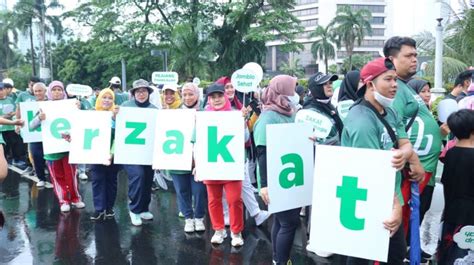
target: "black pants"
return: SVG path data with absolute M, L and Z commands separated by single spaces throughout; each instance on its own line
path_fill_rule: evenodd
M 294 239 L 296 230 L 300 224 L 300 220 L 299 215 L 301 208 L 298 208 L 276 213 L 275 212 L 274 217 L 272 231 L 272 238 L 273 260 L 278 264 L 286 264 L 290 258 L 290 254 Z
M 3 131 L 2 134 L 3 137 L 6 145 L 5 148 L 5 154 L 9 154 L 11 151 L 12 158 L 16 160 L 23 160 L 26 153 L 25 146 L 21 137 L 21 136 L 14 131 Z
M 400 225 L 399 230 L 390 238 L 389 245 L 389 250 L 387 263 L 381 263 L 379 264 L 398 265 L 402 265 L 405 257 L 406 251 L 406 242 L 404 236 L 403 225 Z M 348 257 L 346 264 L 349 265 L 366 265 L 373 264 L 373 261 L 357 258 L 352 257 Z
M 32 159 L 33 159 L 34 168 L 37 176 L 40 181 L 47 181 L 45 174 L 46 163 L 44 159 L 43 147 L 42 142 L 38 142 L 34 143 L 30 143 L 29 145 Z

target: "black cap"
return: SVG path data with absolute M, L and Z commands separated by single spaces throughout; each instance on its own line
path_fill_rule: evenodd
M 224 85 L 215 83 L 213 84 L 212 84 L 206 89 L 206 93 L 207 95 L 211 95 L 213 93 L 220 93 L 224 94 L 225 93 L 225 89 Z
M 308 84 L 308 88 L 314 88 L 314 87 L 319 85 L 323 85 L 329 81 L 335 81 L 339 78 L 338 77 L 337 75 L 326 75 L 320 72 L 317 72 L 317 73 L 309 78 Z

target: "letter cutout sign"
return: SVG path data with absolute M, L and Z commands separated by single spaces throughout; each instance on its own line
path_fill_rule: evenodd
M 153 152 L 155 132 L 157 109 L 145 108 L 121 107 L 116 119 L 115 153 L 114 159 L 114 163 L 118 164 L 141 165 L 152 165 L 153 159 Z
M 312 241 L 308 248 L 314 251 L 318 250 L 383 262 L 387 262 L 390 232 L 383 227 L 383 222 L 391 216 L 395 186 L 396 170 L 391 166 L 392 152 L 379 150 L 318 145 L 316 149 L 313 196 L 311 223 L 311 233 L 310 237 L 319 239 Z
M 69 99 L 67 100 L 50 101 L 38 102 L 40 109 L 46 114 L 46 119 L 42 121 L 41 128 L 43 143 L 43 148 L 44 154 L 60 153 L 69 151 L 70 145 L 68 142 L 63 139 L 62 135 L 66 134 L 70 134 L 72 126 L 71 126 L 74 115 L 79 111 L 77 108 L 75 99 Z
M 30 128 L 29 124 L 33 119 L 38 112 L 39 108 L 38 102 L 34 101 L 28 102 L 21 102 L 20 104 L 21 116 L 25 123 L 21 130 L 21 135 L 23 139 L 24 143 L 42 142 L 42 127 L 39 127 L 34 130 Z
M 267 125 L 266 135 L 267 141 L 267 160 L 268 188 L 270 203 L 268 207 L 269 212 L 274 213 L 309 205 L 311 205 L 312 200 L 313 178 L 313 154 L 314 146 L 312 142 L 309 138 L 313 132 L 313 128 L 310 124 L 304 123 L 288 123 L 286 124 L 277 124 Z
M 192 162 L 192 155 L 193 149 L 192 138 L 194 131 L 196 112 L 195 110 L 189 110 L 184 109 L 180 110 L 159 110 L 157 116 L 155 134 L 155 141 L 153 163 L 153 168 L 156 169 L 181 170 L 191 170 Z
M 245 125 L 241 111 L 227 111 L 225 112 L 198 112 L 196 115 L 196 135 L 195 152 L 196 174 L 198 179 L 203 180 L 243 180 L 244 176 L 245 145 L 244 138 L 244 131 Z
M 69 161 L 76 164 L 104 164 L 109 160 L 111 144 L 112 116 L 112 112 L 106 111 L 87 111 L 81 110 L 76 113 L 71 135 L 71 147 Z

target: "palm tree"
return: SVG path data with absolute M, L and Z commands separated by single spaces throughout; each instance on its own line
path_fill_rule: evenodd
M 40 48 L 42 57 L 41 60 L 41 65 L 45 67 L 46 59 L 46 41 L 45 37 L 46 33 L 52 33 L 57 36 L 62 37 L 63 29 L 59 16 L 46 15 L 46 11 L 49 9 L 64 8 L 57 0 L 52 0 L 47 6 L 44 0 L 19 0 L 14 7 L 14 22 L 17 29 L 25 35 L 29 32 L 31 53 L 33 66 L 33 74 L 36 74 L 34 59 L 33 27 L 33 21 L 39 21 L 40 37 Z
M 313 57 L 323 61 L 324 58 L 325 68 L 325 72 L 328 73 L 328 60 L 335 58 L 334 39 L 330 31 L 330 27 L 323 27 L 319 25 L 318 26 L 313 33 L 309 36 L 319 38 L 311 45 L 311 50 Z
M 293 76 L 300 78 L 304 76 L 304 68 L 299 65 L 299 59 L 293 59 L 287 63 L 285 62 L 281 63 L 280 67 L 280 71 L 288 75 Z
M 355 44 L 360 46 L 365 36 L 372 35 L 372 28 L 370 23 L 371 13 L 368 9 L 361 9 L 353 12 L 349 5 L 341 5 L 337 10 L 336 17 L 330 22 L 329 26 L 335 35 L 335 41 L 339 49 L 343 44 L 349 58 L 349 69 L 352 69 L 352 57 Z

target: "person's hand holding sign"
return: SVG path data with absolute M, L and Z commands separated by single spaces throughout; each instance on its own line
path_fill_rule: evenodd
M 268 188 L 266 187 L 260 189 L 260 195 L 265 204 L 267 205 L 271 202 L 269 201 Z
M 390 231 L 390 236 L 392 236 L 396 233 L 400 226 L 402 222 L 402 208 L 400 204 L 396 195 L 394 195 L 392 213 L 389 219 L 385 220 L 383 224 L 384 224 L 384 228 Z

